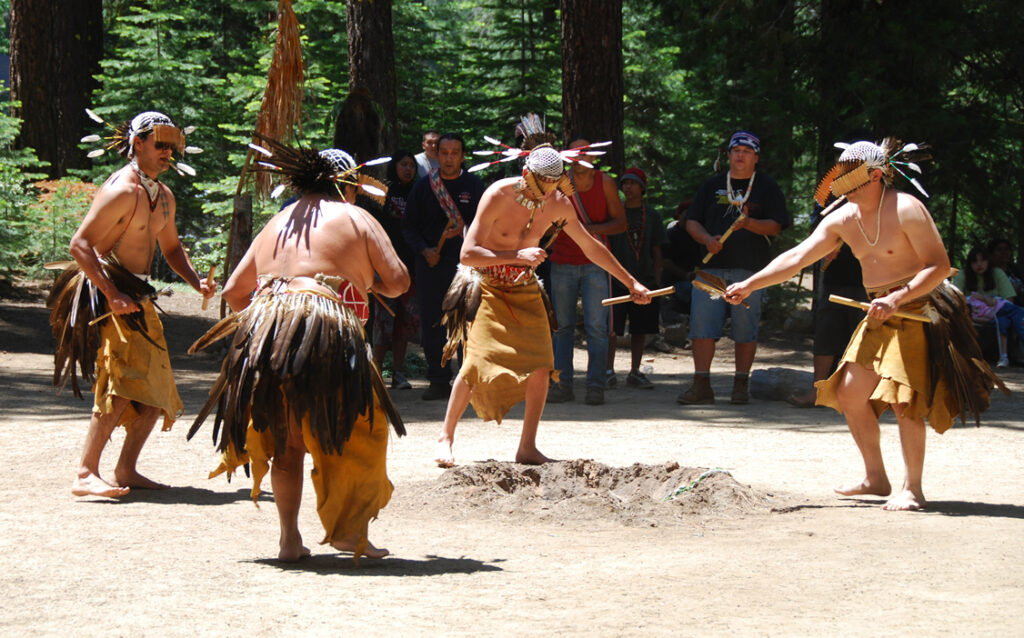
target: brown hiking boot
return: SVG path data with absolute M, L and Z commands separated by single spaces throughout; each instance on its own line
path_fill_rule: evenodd
M 734 383 L 730 400 L 730 403 L 735 404 L 745 404 L 749 403 L 749 376 L 745 377 L 736 376 L 734 379 Z
M 684 392 L 678 395 L 676 401 L 680 404 L 715 404 L 714 393 L 710 383 L 710 376 L 695 375 L 692 385 Z

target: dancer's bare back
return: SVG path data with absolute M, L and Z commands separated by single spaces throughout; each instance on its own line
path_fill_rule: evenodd
M 294 278 L 311 278 L 319 273 L 341 277 L 350 282 L 360 291 L 372 290 L 389 297 L 398 296 L 409 288 L 409 275 L 379 223 L 362 208 L 340 201 L 310 195 L 302 198 L 275 215 L 258 235 L 226 285 L 223 296 L 236 311 L 248 304 L 248 296 L 257 285 L 257 275 L 264 275 Z

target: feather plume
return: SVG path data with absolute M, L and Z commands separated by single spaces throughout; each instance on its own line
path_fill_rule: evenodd
M 104 124 L 106 123 L 104 119 L 95 113 L 95 112 L 88 108 L 86 108 L 85 111 L 88 117 L 97 123 Z

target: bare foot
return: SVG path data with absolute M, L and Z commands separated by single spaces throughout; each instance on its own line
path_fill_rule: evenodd
M 891 486 L 888 480 L 884 478 L 873 480 L 866 478 L 859 483 L 846 486 L 841 486 L 834 488 L 835 493 L 846 496 L 863 495 L 869 495 L 888 496 L 891 492 Z
M 76 496 L 98 496 L 112 498 L 119 498 L 129 493 L 130 488 L 113 485 L 108 483 L 95 474 L 89 473 L 84 476 L 77 477 L 73 483 L 71 492 Z
M 452 468 L 455 464 L 452 448 L 452 442 L 450 439 L 440 438 L 437 443 L 434 462 L 441 468 Z
M 794 393 L 786 397 L 786 402 L 795 407 L 803 408 L 814 407 L 816 400 L 817 393 L 815 389 L 813 389 L 801 394 Z
M 333 541 L 329 544 L 337 550 L 351 552 L 354 554 L 354 558 L 358 558 L 359 555 L 366 556 L 370 558 L 383 558 L 391 553 L 385 548 L 378 548 L 367 540 L 366 545 L 361 554 L 357 555 L 358 541 L 348 540 L 342 540 L 340 541 Z
M 279 560 L 287 562 L 294 562 L 311 555 L 311 551 L 301 543 L 301 538 L 297 544 L 281 545 L 278 557 Z
M 531 465 L 539 465 L 554 461 L 547 457 L 538 450 L 533 448 L 533 450 L 527 451 L 521 450 L 517 451 L 515 462 L 520 464 Z
M 115 469 L 114 475 L 115 477 L 114 484 L 123 487 L 134 487 L 140 489 L 160 490 L 169 489 L 168 485 L 158 483 L 141 475 L 137 471 L 123 472 Z
M 883 509 L 889 511 L 914 511 L 926 508 L 926 502 L 922 494 L 915 493 L 911 490 L 905 489 L 884 504 Z

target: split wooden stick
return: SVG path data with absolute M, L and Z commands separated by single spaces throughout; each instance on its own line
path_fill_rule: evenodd
M 734 231 L 739 223 L 743 220 L 747 218 L 747 214 L 741 214 L 730 226 L 722 235 L 718 243 L 724 244 L 725 242 Z M 714 255 L 715 253 L 710 252 L 710 249 L 701 262 L 707 264 Z
M 870 304 L 832 294 L 829 297 L 829 301 L 838 304 L 856 308 L 866 311 L 870 308 Z M 927 323 L 931 323 L 931 319 L 927 316 L 914 313 L 897 311 L 892 315 L 900 318 Z
M 632 301 L 632 295 L 624 295 L 621 296 L 603 299 L 601 303 L 603 307 Z M 672 294 L 675 290 L 674 286 L 667 287 L 650 291 L 649 296 L 653 298 Z
M 216 263 L 210 267 L 207 275 L 206 282 L 208 286 L 213 284 L 216 267 Z M 209 298 L 204 296 L 202 303 L 201 309 L 205 311 L 208 308 Z

